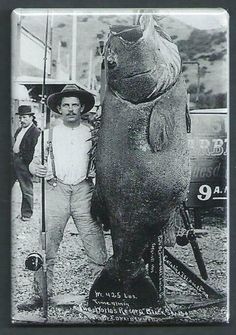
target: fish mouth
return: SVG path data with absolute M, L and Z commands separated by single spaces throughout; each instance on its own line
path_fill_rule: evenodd
M 138 73 L 132 74 L 128 76 L 123 77 L 123 79 L 127 79 L 139 77 L 144 75 L 149 74 L 155 71 L 156 70 L 154 69 L 155 70 L 151 69 L 140 73 Z
M 137 73 L 131 74 L 122 78 L 123 80 L 136 78 L 141 77 L 147 75 L 151 75 L 151 76 L 157 72 L 157 68 L 155 65 L 154 68 L 141 72 Z
M 127 47 L 134 47 L 141 43 L 143 39 L 143 35 L 141 38 L 140 36 L 140 39 L 134 42 L 133 41 L 129 41 L 120 36 L 118 37 L 119 39 L 122 43 L 124 45 Z
M 139 25 L 128 26 L 116 25 L 118 26 L 113 26 L 110 30 L 110 34 L 115 37 L 119 38 L 122 42 L 124 44 L 129 46 L 133 46 L 140 42 L 142 42 L 141 41 L 143 37 L 143 31 L 140 27 Z

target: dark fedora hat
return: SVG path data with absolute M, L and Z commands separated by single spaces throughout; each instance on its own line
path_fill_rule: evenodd
M 47 104 L 50 109 L 55 112 L 60 114 L 58 110 L 58 107 L 60 104 L 62 97 L 78 97 L 80 101 L 81 104 L 85 106 L 83 112 L 80 114 L 83 114 L 87 112 L 92 109 L 95 103 L 95 100 L 93 94 L 84 89 L 81 88 L 75 84 L 68 84 L 63 88 L 61 92 L 55 93 L 50 95 L 47 100 Z
M 24 116 L 22 115 L 33 115 L 35 114 L 32 110 L 30 105 L 22 105 L 18 107 L 18 113 L 17 111 L 16 115 Z

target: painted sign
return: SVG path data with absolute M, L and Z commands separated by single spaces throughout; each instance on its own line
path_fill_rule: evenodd
M 192 131 L 189 139 L 189 143 L 191 152 L 191 180 L 187 203 L 186 203 L 188 207 L 220 207 L 226 205 L 227 195 L 227 173 L 226 169 L 227 165 L 227 109 L 218 109 L 216 110 L 199 110 L 191 111 Z

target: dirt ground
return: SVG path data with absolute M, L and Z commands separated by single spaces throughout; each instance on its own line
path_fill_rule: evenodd
M 87 265 L 84 250 L 72 220 L 69 220 L 59 251 L 55 268 L 54 289 L 55 299 L 64 301 L 64 305 L 49 306 L 48 313 L 48 323 L 67 324 L 95 324 L 100 323 L 121 324 L 125 322 L 136 325 L 150 323 L 158 324 L 163 323 L 171 324 L 215 323 L 228 322 L 228 312 L 226 303 L 219 305 L 196 309 L 184 312 L 180 311 L 178 301 L 208 301 L 193 288 L 166 266 L 165 273 L 165 292 L 167 300 L 171 301 L 171 306 L 175 312 L 162 316 L 153 315 L 147 311 L 141 317 L 125 318 L 120 320 L 114 317 L 108 316 L 102 312 L 92 311 L 87 308 L 87 300 L 92 281 L 91 274 Z M 25 269 L 25 259 L 29 253 L 40 250 L 38 234 L 40 226 L 40 183 L 34 183 L 35 204 L 33 218 L 28 222 L 21 222 L 20 217 L 20 211 L 21 195 L 18 182 L 13 186 L 12 201 L 12 221 L 11 225 L 12 231 L 12 323 L 32 323 L 43 322 L 42 315 L 42 309 L 38 309 L 32 312 L 19 312 L 16 305 L 27 300 L 32 294 L 33 272 Z M 202 252 L 208 274 L 207 283 L 222 294 L 227 294 L 227 260 L 228 250 L 226 217 L 221 208 L 207 211 L 201 211 L 204 234 L 197 239 Z M 176 246 L 167 249 L 197 274 L 199 273 L 190 245 L 184 247 Z M 109 255 L 113 254 L 110 234 L 106 233 L 105 238 Z M 71 297 L 76 297 L 76 303 L 67 305 L 66 301 L 71 301 Z

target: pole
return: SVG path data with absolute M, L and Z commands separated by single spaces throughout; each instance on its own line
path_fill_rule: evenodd
M 196 64 L 197 66 L 197 87 L 196 98 L 196 102 L 200 101 L 199 100 L 200 90 L 200 66 L 199 62 L 195 61 L 184 61 L 183 64 Z
M 99 50 L 98 48 L 99 53 L 101 56 L 101 69 L 100 67 L 101 73 L 100 91 L 100 104 L 101 106 L 105 95 L 106 87 L 106 77 L 105 60 L 105 55 L 104 57 L 105 51 L 105 47 L 104 42 L 105 41 L 101 40 L 99 42 Z
M 43 311 L 43 316 L 46 320 L 47 322 L 48 314 L 48 309 L 47 286 L 47 277 L 46 254 L 46 234 L 45 211 L 45 178 L 42 178 L 41 183 L 41 193 L 42 199 L 41 197 L 42 205 L 42 236 L 41 234 L 42 242 L 42 246 L 43 268 L 43 281 L 42 285 Z M 42 106 L 42 112 L 43 128 L 45 123 L 45 121 L 44 123 L 45 115 L 45 89 L 46 75 L 47 55 L 48 33 L 48 12 L 47 15 L 46 25 L 45 38 L 45 43 L 44 64 L 43 75 L 42 92 L 42 96 L 41 100 Z M 41 164 L 44 165 L 44 129 L 42 130 L 41 139 Z
M 71 78 L 75 83 L 76 81 L 76 74 L 77 52 L 77 17 L 74 12 L 73 16 L 72 33 L 72 53 L 71 70 Z
M 58 41 L 57 56 L 57 68 L 56 75 L 57 79 L 60 79 L 60 75 L 61 61 L 61 40 Z
M 14 16 L 13 16 L 16 22 L 12 26 L 12 44 L 11 42 L 12 48 L 12 74 L 14 79 L 18 79 L 16 78 L 20 75 L 21 63 L 21 24 L 22 18 L 19 14 L 19 16 L 13 13 Z
M 88 79 L 88 83 L 87 85 L 88 89 L 91 89 L 92 81 L 92 71 L 93 59 L 92 61 L 93 55 L 93 51 L 94 50 L 90 49 L 89 56 L 89 72 Z

